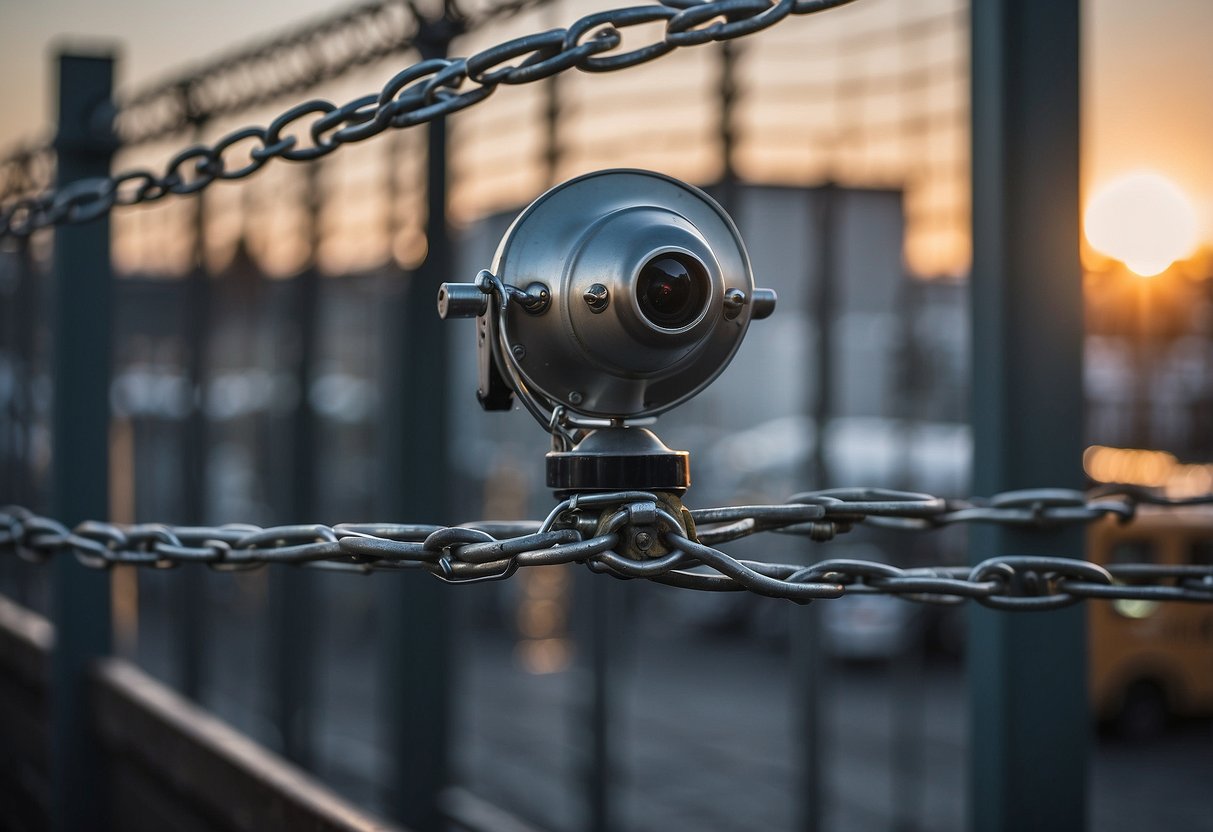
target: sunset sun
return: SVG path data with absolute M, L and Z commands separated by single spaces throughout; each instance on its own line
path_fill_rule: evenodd
M 1120 261 L 1136 274 L 1147 277 L 1162 273 L 1174 262 L 1190 256 L 1197 244 L 1197 219 L 1189 198 L 1171 181 L 1155 173 L 1137 172 L 1116 179 L 1097 190 L 1088 204 L 1084 219 L 1085 235 L 1091 246 L 1102 254 Z

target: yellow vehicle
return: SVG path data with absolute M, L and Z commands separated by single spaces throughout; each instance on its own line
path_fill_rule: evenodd
M 1089 674 L 1092 705 L 1101 722 L 1113 725 L 1126 736 L 1142 738 L 1159 733 L 1171 716 L 1213 715 L 1213 605 L 1131 600 L 1089 603 Z M 1213 565 L 1213 510 L 1154 512 L 1142 508 L 1132 524 L 1120 525 L 1114 519 L 1098 524 L 1089 531 L 1088 556 L 1095 562 L 1105 566 L 1122 563 Z

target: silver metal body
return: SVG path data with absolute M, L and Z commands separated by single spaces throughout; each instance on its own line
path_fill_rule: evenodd
M 737 229 L 720 206 L 700 190 L 662 174 L 636 170 L 607 170 L 576 178 L 546 192 L 521 213 L 507 232 L 493 261 L 492 272 L 503 285 L 524 286 L 536 280 L 549 286 L 552 304 L 545 314 L 535 314 L 516 304 L 509 304 L 501 318 L 506 349 L 498 353 L 531 392 L 574 413 L 601 419 L 630 419 L 658 415 L 692 396 L 722 373 L 739 346 L 755 310 L 755 289 L 750 263 Z M 701 306 L 686 325 L 669 327 L 656 324 L 641 311 L 636 284 L 641 267 L 664 254 L 688 256 L 704 266 L 708 287 Z M 768 314 L 774 298 L 764 292 L 759 307 Z

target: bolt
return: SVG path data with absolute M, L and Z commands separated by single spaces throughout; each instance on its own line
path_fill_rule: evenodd
M 511 349 L 511 353 L 516 360 L 520 361 L 526 357 L 526 349 L 524 345 L 519 344 L 513 346 Z
M 724 297 L 724 317 L 728 320 L 735 319 L 741 312 L 747 300 L 745 292 L 739 289 L 734 288 L 726 291 Z
M 604 311 L 609 302 L 609 293 L 607 287 L 599 283 L 594 283 L 586 291 L 583 296 L 585 301 L 591 310 L 596 314 Z
M 523 303 L 524 308 L 529 315 L 541 315 L 547 311 L 551 303 L 551 294 L 549 288 L 541 282 L 531 282 L 525 289 L 527 298 Z
M 654 542 L 651 534 L 647 532 L 638 532 L 634 537 L 633 541 L 636 547 L 641 550 L 648 550 Z
M 576 405 L 581 403 L 583 399 L 582 394 L 578 391 L 571 391 L 568 395 L 568 400 L 571 404 Z

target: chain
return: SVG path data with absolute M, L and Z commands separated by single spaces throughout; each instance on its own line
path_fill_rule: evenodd
M 423 60 L 396 74 L 377 92 L 355 98 L 340 106 L 324 99 L 307 100 L 286 110 L 266 126 L 249 126 L 228 134 L 212 144 L 195 144 L 172 156 L 161 174 L 136 168 L 111 177 L 84 178 L 55 191 L 17 199 L 0 208 L 0 237 L 28 235 L 42 227 L 94 220 L 116 207 L 154 202 L 172 194 L 195 194 L 216 181 L 244 179 L 275 158 L 298 162 L 314 161 L 335 151 L 340 145 L 364 141 L 390 129 L 402 129 L 442 118 L 483 101 L 500 86 L 532 83 L 575 68 L 589 72 L 615 71 L 652 61 L 682 47 L 727 40 L 761 31 L 792 15 L 804 15 L 843 5 L 853 0 L 664 0 L 661 4 L 621 8 L 589 14 L 568 27 L 515 38 L 464 58 Z M 662 21 L 665 28 L 660 40 L 619 53 L 623 28 Z M 303 144 L 295 130 L 309 137 Z
M 1090 523 L 1109 517 L 1129 523 L 1143 504 L 1170 508 L 1213 504 L 1213 494 L 1172 500 L 1150 490 L 1129 486 L 1106 486 L 1089 491 L 1043 489 L 1009 492 L 988 499 L 948 500 L 924 494 L 864 488 L 823 490 L 794 495 L 787 504 L 696 509 L 677 515 L 659 495 L 643 492 L 584 494 L 561 501 L 544 521 L 480 522 L 451 527 L 413 524 L 374 524 L 183 527 L 155 524 L 119 525 L 89 520 L 73 528 L 17 507 L 0 509 L 0 549 L 38 563 L 67 552 L 87 567 L 103 569 L 120 564 L 162 568 L 197 562 L 219 570 L 242 570 L 280 562 L 333 571 L 367 573 L 379 570 L 421 569 L 450 584 L 507 579 L 522 567 L 579 563 L 599 573 L 702 591 L 745 591 L 801 603 L 853 594 L 881 593 L 934 604 L 958 604 L 970 599 L 990 608 L 1046 611 L 1092 598 L 1213 603 L 1213 565 L 1116 564 L 1104 566 L 1078 559 L 1029 555 L 990 557 L 977 565 L 901 568 L 874 561 L 834 559 L 803 565 L 737 559 L 713 545 L 768 531 L 825 541 L 860 524 L 906 530 L 928 530 L 956 524 L 985 523 L 1043 529 Z
M 363 4 L 277 36 L 224 54 L 181 75 L 135 92 L 120 101 L 111 119 L 123 147 L 130 148 L 196 129 L 200 125 L 259 106 L 339 78 L 359 67 L 417 48 L 422 38 L 424 18 L 411 0 L 381 0 Z M 53 184 L 55 160 L 53 141 L 46 139 L 8 149 L 0 158 L 0 207 L 20 197 L 49 189 Z M 465 33 L 540 5 L 547 0 L 504 0 L 469 18 L 453 7 L 448 13 L 456 32 Z

